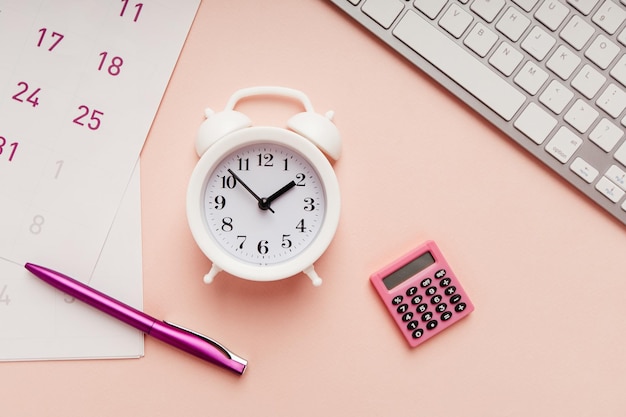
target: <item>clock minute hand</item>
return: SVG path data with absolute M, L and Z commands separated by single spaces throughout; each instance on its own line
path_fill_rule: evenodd
M 228 169 L 228 172 L 234 177 L 236 181 L 242 185 L 258 202 L 259 208 L 265 210 L 269 209 L 273 214 L 274 212 L 268 204 L 267 207 L 264 207 L 264 201 L 267 199 L 263 199 L 258 196 L 243 180 L 230 169 Z
M 267 209 L 272 210 L 270 206 L 272 202 L 292 188 L 296 186 L 296 184 L 293 180 L 287 184 L 277 191 L 268 197 L 263 199 L 259 202 L 259 206 L 263 209 Z

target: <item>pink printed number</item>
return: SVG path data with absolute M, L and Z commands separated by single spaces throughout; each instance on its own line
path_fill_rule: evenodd
M 103 71 L 101 70 L 106 69 L 108 73 L 112 76 L 116 76 L 120 74 L 121 68 L 123 64 L 123 60 L 121 57 L 117 56 L 112 57 L 109 61 L 107 52 L 102 52 L 98 55 L 102 58 L 101 59 L 98 67 L 98 71 Z
M 51 52 L 61 41 L 65 37 L 62 34 L 54 31 L 47 37 L 48 29 L 46 28 L 42 28 L 38 31 L 40 34 L 39 40 L 36 47 L 41 47 L 44 42 L 44 38 L 48 43 L 47 38 L 50 38 L 50 46 L 46 49 Z
M 133 22 L 137 22 L 141 13 L 143 7 L 143 3 L 137 3 L 134 5 L 135 11 L 133 19 Z M 129 4 L 129 0 L 122 0 L 123 5 L 120 13 L 120 17 L 124 17 L 125 14 L 127 10 L 127 8 Z
M 103 112 L 95 109 L 91 110 L 88 106 L 84 105 L 79 105 L 78 110 L 80 111 L 80 115 L 72 120 L 73 122 L 81 126 L 86 126 L 92 130 L 96 130 L 100 127 L 101 123 L 100 115 L 101 116 L 105 115 Z
M 36 107 L 39 103 L 39 99 L 37 95 L 41 90 L 39 87 L 31 91 L 27 82 L 21 81 L 17 85 L 21 89 L 11 97 L 15 100 L 24 103 L 24 102 L 28 103 L 32 105 L 32 107 Z
M 8 143 L 7 139 L 5 137 L 1 136 L 0 137 L 0 157 L 4 157 L 8 155 L 8 161 L 10 162 L 12 161 L 14 157 L 19 144 L 20 143 L 16 142 Z M 6 150 L 9 154 L 5 153 Z

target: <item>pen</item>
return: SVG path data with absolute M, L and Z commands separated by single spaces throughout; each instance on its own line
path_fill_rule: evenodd
M 30 263 L 26 263 L 25 268 L 40 279 L 61 291 L 147 334 L 186 352 L 217 365 L 230 370 L 240 375 L 244 372 L 247 366 L 246 360 L 234 354 L 217 342 L 196 332 L 168 322 L 158 320 L 142 312 L 65 275 L 50 269 Z

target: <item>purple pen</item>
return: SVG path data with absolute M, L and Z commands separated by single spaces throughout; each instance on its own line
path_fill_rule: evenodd
M 98 291 L 70 277 L 50 269 L 30 263 L 26 263 L 25 268 L 39 278 L 59 290 L 153 337 L 193 355 L 242 375 L 248 365 L 246 360 L 234 354 L 217 342 L 203 335 L 182 327 L 163 321 L 158 320 L 140 311 Z

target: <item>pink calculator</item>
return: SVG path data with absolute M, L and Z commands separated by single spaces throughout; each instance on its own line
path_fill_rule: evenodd
M 369 277 L 371 281 L 408 343 L 413 347 L 422 343 L 468 315 L 474 310 L 474 306 L 434 241 L 427 241 Z

